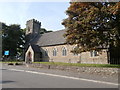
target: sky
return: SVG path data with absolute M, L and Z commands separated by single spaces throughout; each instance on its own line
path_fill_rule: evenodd
M 42 28 L 44 28 L 48 30 L 52 30 L 55 31 L 60 30 L 65 28 L 63 27 L 65 26 L 61 25 L 61 21 L 62 23 L 63 19 L 67 18 L 67 16 L 65 12 L 70 5 L 69 2 L 0 2 L 0 22 L 3 22 L 7 24 L 7 25 L 14 24 L 20 24 L 22 29 L 24 29 L 26 26 L 26 21 L 27 21 L 34 18 L 35 19 L 41 22 Z

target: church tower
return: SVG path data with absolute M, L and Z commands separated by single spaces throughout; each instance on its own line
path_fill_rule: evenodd
M 26 42 L 28 42 L 32 40 L 39 34 L 40 34 L 39 31 L 40 33 L 41 24 L 42 23 L 34 19 L 30 19 L 32 20 L 28 20 L 26 24 Z

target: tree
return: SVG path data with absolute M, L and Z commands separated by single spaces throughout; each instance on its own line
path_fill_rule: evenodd
M 9 50 L 10 52 L 10 57 L 19 56 L 22 54 L 24 47 L 24 42 L 25 44 L 24 38 L 25 38 L 23 30 L 20 28 L 20 25 L 12 24 L 14 25 L 7 26 L 7 25 L 3 23 L 2 26 L 2 46 L 3 54 L 4 56 L 4 51 Z
M 78 53 L 79 53 L 87 51 L 95 50 L 99 51 L 102 49 L 100 48 L 110 47 L 119 48 L 120 46 L 120 2 L 103 2 L 72 2 L 71 1 L 70 6 L 66 12 L 66 13 L 68 16 L 68 18 L 64 19 L 64 21 L 62 23 L 65 27 L 67 29 L 65 35 L 64 35 L 66 38 L 66 43 L 72 45 L 77 45 L 77 47 L 71 52 Z
M 51 32 L 53 31 L 48 31 L 44 28 L 41 28 L 40 30 L 40 34 L 42 34 Z

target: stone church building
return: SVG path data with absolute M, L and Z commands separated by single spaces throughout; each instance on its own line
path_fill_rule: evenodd
M 108 61 L 107 49 L 103 49 L 101 54 L 95 51 L 88 52 L 84 52 L 80 54 L 75 54 L 70 51 L 76 47 L 73 45 L 69 45 L 65 44 L 65 37 L 64 39 L 63 35 L 65 32 L 65 30 L 61 30 L 47 33 L 43 34 L 40 34 L 41 23 L 38 21 L 34 19 L 27 21 L 26 26 L 26 34 L 27 42 L 26 42 L 28 46 L 27 47 L 25 54 L 25 60 L 26 62 L 30 61 L 33 62 L 56 62 L 73 63 L 82 63 L 99 64 L 106 64 L 110 63 Z

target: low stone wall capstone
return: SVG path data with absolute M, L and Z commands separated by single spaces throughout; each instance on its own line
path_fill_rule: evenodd
M 85 73 L 92 74 L 103 75 L 118 76 L 118 68 L 112 68 L 98 67 L 86 67 L 72 66 L 57 65 L 42 64 L 35 63 L 31 64 L 30 64 L 27 66 L 39 68 L 51 69 L 55 69 L 69 71 L 80 73 Z

